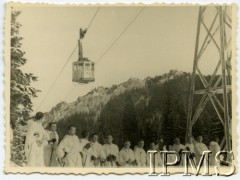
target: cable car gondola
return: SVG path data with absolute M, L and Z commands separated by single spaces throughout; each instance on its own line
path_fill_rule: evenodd
M 87 31 L 87 29 L 84 30 L 80 28 L 80 36 L 78 40 L 78 45 L 79 49 L 78 60 L 72 63 L 72 81 L 74 82 L 86 84 L 90 82 L 94 82 L 95 80 L 94 72 L 95 64 L 94 62 L 85 57 L 83 57 L 82 40 L 84 37 Z

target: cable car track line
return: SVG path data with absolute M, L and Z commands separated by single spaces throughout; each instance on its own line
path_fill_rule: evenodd
M 112 47 L 120 38 L 129 28 L 134 22 L 140 14 L 141 14 L 145 7 L 142 7 L 135 16 L 125 28 L 121 32 L 110 45 L 102 55 L 98 59 L 95 64 L 97 64 L 101 59 L 102 61 L 102 59 Z
M 90 22 L 88 26 L 87 25 L 87 29 L 88 31 L 93 22 L 100 9 L 100 8 L 99 6 L 95 13 Z
M 76 46 L 72 52 L 62 68 L 59 72 L 57 76 L 50 87 L 40 103 L 37 109 L 38 110 L 41 106 L 45 100 L 47 96 L 55 85 L 62 72 L 63 72 L 66 66 L 70 60 L 76 50 L 78 46 Z

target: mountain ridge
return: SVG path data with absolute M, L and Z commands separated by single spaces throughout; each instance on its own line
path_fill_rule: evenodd
M 121 94 L 133 89 L 143 88 L 146 86 L 146 82 L 155 78 L 159 78 L 158 83 L 159 84 L 161 84 L 168 80 L 172 79 L 175 77 L 180 76 L 184 74 L 184 72 L 175 70 L 172 70 L 168 73 L 166 73 L 161 76 L 149 77 L 146 78 L 142 80 L 138 78 L 130 78 L 126 81 L 116 85 L 115 84 L 110 87 L 106 87 L 100 86 L 96 88 L 93 89 L 86 94 L 77 98 L 78 99 L 74 101 L 69 103 L 62 101 L 58 103 L 54 106 L 52 108 L 49 112 L 46 113 L 45 118 L 44 124 L 48 124 L 50 122 L 57 122 L 60 120 L 70 116 L 76 113 L 84 113 L 88 114 L 92 111 L 96 111 L 95 121 L 99 116 L 99 115 L 101 107 L 105 105 L 111 98 L 115 96 L 119 96 Z

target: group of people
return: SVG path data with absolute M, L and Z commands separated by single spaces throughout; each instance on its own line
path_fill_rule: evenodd
M 175 151 L 181 158 L 181 151 L 186 150 L 191 151 L 191 156 L 198 165 L 203 152 L 204 151 L 208 150 L 212 151 L 209 159 L 210 165 L 216 165 L 215 159 L 215 155 L 220 149 L 217 138 L 210 142 L 209 149 L 202 141 L 202 136 L 198 136 L 195 142 L 193 138 L 189 138 L 189 143 L 182 145 L 179 138 L 175 138 L 173 145 L 165 145 L 163 140 L 161 137 L 156 143 L 152 141 L 149 145 L 149 150 L 158 152 L 155 155 L 155 160 L 151 162 L 150 156 L 144 149 L 144 140 L 140 139 L 134 149 L 131 149 L 131 143 L 128 139 L 124 141 L 123 147 L 120 151 L 117 145 L 113 143 L 113 137 L 110 133 L 106 138 L 106 143 L 103 145 L 98 142 L 98 134 L 94 133 L 90 137 L 88 131 L 83 131 L 80 139 L 76 134 L 76 127 L 71 124 L 68 128 L 68 134 L 59 142 L 56 123 L 50 123 L 48 130 L 45 130 L 42 125 L 43 113 L 38 112 L 34 120 L 29 120 L 28 125 L 25 146 L 25 153 L 27 161 L 27 166 L 32 167 L 58 167 L 56 166 L 65 167 L 116 167 L 120 166 L 129 167 L 144 167 L 149 166 L 150 163 L 154 162 L 157 167 L 162 166 L 162 157 L 160 151 Z M 167 154 L 167 162 L 174 162 L 176 157 L 171 154 Z

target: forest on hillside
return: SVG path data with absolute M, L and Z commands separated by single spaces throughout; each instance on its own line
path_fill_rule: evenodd
M 166 144 L 171 144 L 175 137 L 180 137 L 182 143 L 184 143 L 186 131 L 186 127 L 188 106 L 188 102 L 190 82 L 190 73 L 183 73 L 182 75 L 174 76 L 174 78 L 168 79 L 161 83 L 159 83 L 162 79 L 166 79 L 169 74 L 146 79 L 145 87 L 128 90 L 125 92 L 117 96 L 113 96 L 101 110 L 99 119 L 93 121 L 94 112 L 87 113 L 78 113 L 65 118 L 58 122 L 58 131 L 61 139 L 67 132 L 67 126 L 71 124 L 77 126 L 77 135 L 81 138 L 81 132 L 87 130 L 91 133 L 95 132 L 99 133 L 100 141 L 102 144 L 107 134 L 112 134 L 114 138 L 114 142 L 121 148 L 125 139 L 129 139 L 132 143 L 133 147 L 137 143 L 136 141 L 141 138 L 145 140 L 145 148 L 148 149 L 150 142 L 155 142 L 158 138 L 162 137 Z M 207 145 L 208 144 L 212 136 L 216 135 L 222 138 L 224 133 L 223 127 L 219 120 L 217 114 L 209 101 L 205 108 L 207 109 L 200 115 L 199 119 L 193 127 L 193 137 L 199 134 L 203 135 L 204 141 Z M 196 85 L 196 89 L 202 89 L 202 84 L 199 78 L 197 79 Z M 201 96 L 195 95 L 196 100 L 194 104 L 194 110 L 197 106 Z M 210 80 L 210 75 L 205 78 Z

